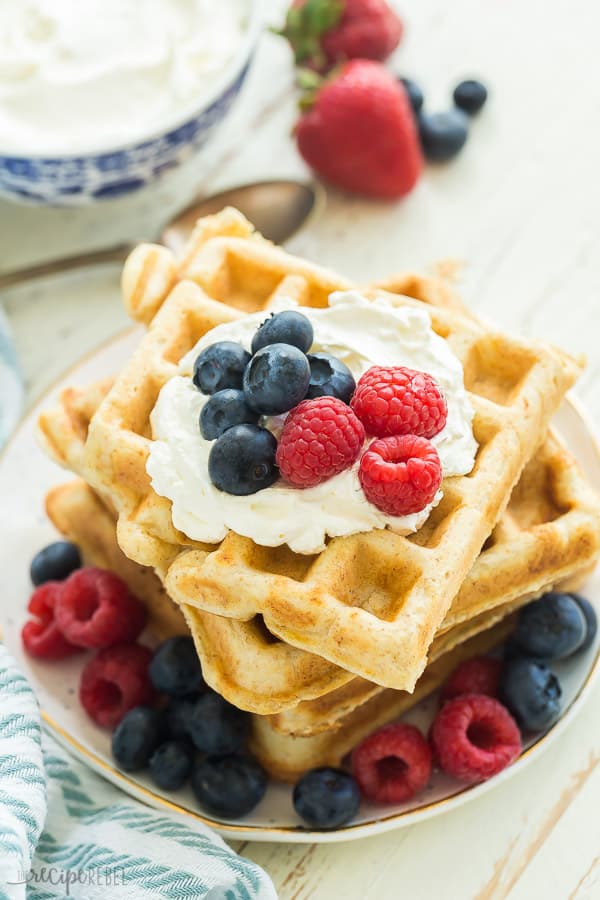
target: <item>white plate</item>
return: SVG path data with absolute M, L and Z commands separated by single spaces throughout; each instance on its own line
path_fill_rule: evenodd
M 303 829 L 292 808 L 290 788 L 272 782 L 263 801 L 252 814 L 240 821 L 218 822 L 201 813 L 190 790 L 163 795 L 147 778 L 127 776 L 115 769 L 110 754 L 110 735 L 90 722 L 76 700 L 81 658 L 46 664 L 33 661 L 21 649 L 20 632 L 31 587 L 28 573 L 30 559 L 38 549 L 57 537 L 44 515 L 43 498 L 48 488 L 71 477 L 48 460 L 35 444 L 35 423 L 39 409 L 48 407 L 62 386 L 87 383 L 118 371 L 136 344 L 140 333 L 136 328 L 115 339 L 76 366 L 29 415 L 4 452 L 0 469 L 0 494 L 4 526 L 0 549 L 0 570 L 4 575 L 0 614 L 6 645 L 16 658 L 37 693 L 46 722 L 58 740 L 92 768 L 130 794 L 158 809 L 169 805 L 186 816 L 199 818 L 229 838 L 291 842 L 330 842 L 353 839 L 409 825 L 454 808 L 500 784 L 537 758 L 538 754 L 564 731 L 583 704 L 598 670 L 599 639 L 593 648 L 556 668 L 562 682 L 565 714 L 550 731 L 530 744 L 517 762 L 487 783 L 467 788 L 438 773 L 425 793 L 410 803 L 386 807 L 363 804 L 359 815 L 350 826 L 333 832 L 313 832 Z M 556 425 L 594 484 L 600 490 L 600 450 L 585 417 L 572 401 L 566 401 L 556 418 Z M 428 726 L 436 702 L 433 697 L 412 711 L 407 718 L 424 729 Z M 600 576 L 597 572 L 586 587 L 586 594 L 600 603 Z

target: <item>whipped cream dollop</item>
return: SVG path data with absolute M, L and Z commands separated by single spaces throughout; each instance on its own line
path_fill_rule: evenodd
M 85 0 L 0 0 L 0 150 L 27 153 L 71 153 L 126 143 L 131 139 L 150 136 L 152 132 L 198 103 L 235 54 L 244 33 L 249 3 L 239 0 Z
M 233 496 L 216 489 L 208 475 L 208 459 L 212 443 L 202 438 L 198 423 L 200 411 L 209 398 L 197 390 L 192 382 L 193 364 L 198 354 L 209 345 L 222 340 L 238 341 L 249 351 L 253 334 L 267 316 L 263 311 L 214 328 L 180 361 L 180 373 L 163 386 L 151 416 L 153 439 L 146 468 L 156 492 L 172 501 L 173 524 L 192 539 L 208 543 L 220 542 L 230 529 L 265 546 L 287 545 L 295 552 L 310 554 L 323 550 L 327 537 L 341 536 L 388 527 L 402 534 L 414 533 L 426 520 L 432 508 L 442 499 L 442 491 L 419 513 L 396 517 L 387 515 L 366 500 L 358 479 L 358 461 L 349 469 L 314 487 L 300 490 L 280 480 L 272 486 L 249 496 Z M 462 366 L 447 343 L 432 330 L 429 315 L 420 309 L 395 306 L 383 299 L 369 301 L 357 291 L 332 294 L 329 307 L 321 309 L 301 308 L 314 327 L 314 342 L 310 352 L 324 351 L 333 354 L 350 368 L 356 380 L 373 365 L 392 366 L 403 365 L 432 374 L 444 391 L 449 411 L 445 428 L 431 440 L 438 450 L 445 476 L 466 474 L 472 470 L 477 447 L 472 428 L 473 413 L 464 386 Z M 276 434 L 281 427 L 281 416 L 265 422 Z M 276 311 L 294 306 L 284 302 L 272 308 Z

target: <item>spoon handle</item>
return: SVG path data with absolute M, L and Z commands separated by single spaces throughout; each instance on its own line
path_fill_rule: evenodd
M 17 270 L 0 275 L 0 290 L 14 286 L 30 280 L 48 276 L 83 267 L 112 262 L 122 262 L 133 248 L 134 244 L 121 244 L 112 247 L 51 261 Z

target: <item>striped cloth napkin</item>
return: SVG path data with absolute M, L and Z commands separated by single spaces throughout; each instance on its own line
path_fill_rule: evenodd
M 199 823 L 191 824 L 175 813 L 158 813 L 129 798 L 66 753 L 41 727 L 38 707 L 31 688 L 4 647 L 0 643 L 0 900 L 53 900 L 73 897 L 77 900 L 192 900 L 277 900 L 271 879 L 256 865 L 234 854 L 220 837 Z

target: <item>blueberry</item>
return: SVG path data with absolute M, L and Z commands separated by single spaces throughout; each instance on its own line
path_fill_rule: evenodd
M 47 546 L 38 552 L 32 560 L 30 568 L 30 575 L 33 585 L 38 586 L 48 581 L 60 581 L 65 579 L 75 570 L 81 567 L 81 558 L 79 550 L 75 544 L 67 541 L 58 541 Z
M 479 81 L 471 79 L 460 82 L 456 87 L 453 93 L 454 102 L 457 107 L 470 115 L 475 115 L 482 109 L 487 99 L 488 93 L 486 87 Z
M 267 346 L 257 352 L 252 359 L 244 374 L 243 386 L 247 401 L 255 410 L 264 415 L 277 415 L 288 411 L 304 399 L 310 380 L 310 367 L 306 355 L 296 347 L 283 343 L 276 343 Z
M 149 762 L 150 775 L 158 787 L 164 790 L 177 790 L 183 786 L 190 776 L 194 760 L 194 751 L 189 742 L 178 740 L 173 740 L 162 743 L 158 746 L 152 755 Z
M 229 388 L 219 391 L 212 395 L 202 408 L 199 421 L 201 434 L 207 440 L 211 441 L 216 439 L 228 429 L 239 424 L 256 424 L 260 416 L 248 406 L 243 390 Z
M 223 341 L 210 345 L 201 352 L 194 363 L 194 372 L 193 381 L 196 387 L 204 394 L 213 394 L 218 391 L 228 388 L 241 388 L 244 371 L 250 359 L 250 354 L 238 343 L 230 341 Z
M 192 637 L 178 636 L 169 639 L 160 645 L 155 652 L 149 668 L 150 679 L 156 689 L 172 696 L 180 697 L 197 690 L 203 685 L 201 667 Z
M 416 82 L 407 78 L 401 78 L 400 80 L 407 92 L 409 101 L 415 115 L 421 111 L 424 101 L 424 95 L 422 90 Z
M 112 753 L 115 760 L 121 769 L 132 772 L 142 769 L 147 766 L 153 753 L 162 740 L 164 733 L 164 718 L 160 711 L 149 707 L 139 706 L 129 711 L 123 718 L 114 731 L 112 737 Z
M 429 114 L 421 114 L 419 118 L 419 132 L 424 154 L 428 160 L 435 162 L 445 162 L 457 155 L 464 145 L 468 137 L 467 120 L 465 114 L 456 109 L 451 111 Z
M 545 595 L 540 599 L 529 604 L 521 610 L 513 638 L 523 653 L 539 659 L 548 660 L 556 660 L 566 658 L 575 652 L 585 640 L 587 630 L 585 618 L 581 608 L 573 598 L 567 594 L 556 593 L 552 592 Z
M 166 710 L 166 721 L 169 737 L 173 739 L 181 739 L 189 737 L 189 723 L 197 696 L 191 696 L 176 698 L 172 698 Z
M 209 455 L 208 467 L 210 479 L 215 486 L 226 493 L 241 496 L 253 494 L 271 485 L 277 480 L 278 472 L 275 462 L 277 442 L 273 435 L 268 430 L 255 425 L 241 424 L 229 429 L 214 442 Z
M 583 614 L 586 622 L 586 636 L 583 642 L 576 652 L 582 652 L 588 649 L 594 642 L 597 631 L 597 615 L 595 610 L 591 603 L 585 598 L 578 594 L 573 593 L 569 596 L 577 603 Z
M 254 355 L 257 351 L 269 345 L 280 343 L 291 345 L 306 353 L 313 343 L 313 327 L 309 320 L 302 313 L 292 310 L 287 310 L 272 315 L 263 322 L 254 335 L 251 346 Z
M 254 759 L 237 754 L 209 756 L 197 764 L 192 774 L 192 787 L 200 804 L 210 813 L 223 818 L 241 817 L 253 810 L 263 797 L 267 786 L 267 777 L 263 769 Z
M 514 658 L 523 656 L 523 652 L 522 650 L 515 640 L 512 634 L 506 639 L 502 648 L 502 658 L 505 660 L 509 660 Z
M 230 704 L 219 695 L 213 692 L 209 692 L 197 698 L 194 704 L 188 726 L 188 733 L 197 749 L 208 754 L 223 754 L 241 751 L 244 747 L 249 733 L 250 721 L 248 714 Z
M 357 783 L 351 775 L 341 770 L 327 767 L 311 769 L 295 785 L 293 796 L 293 804 L 298 815 L 312 828 L 325 830 L 338 828 L 354 817 L 358 811 L 360 804 L 360 793 Z
M 560 712 L 561 687 L 558 679 L 549 667 L 537 660 L 525 657 L 516 657 L 505 662 L 500 685 L 500 695 L 502 700 L 513 715 L 521 728 L 525 731 L 540 731 L 546 729 L 558 719 Z
M 308 356 L 310 368 L 310 381 L 306 396 L 311 399 L 322 396 L 333 396 L 348 404 L 356 388 L 356 382 L 349 368 L 342 362 L 330 354 L 320 352 Z

